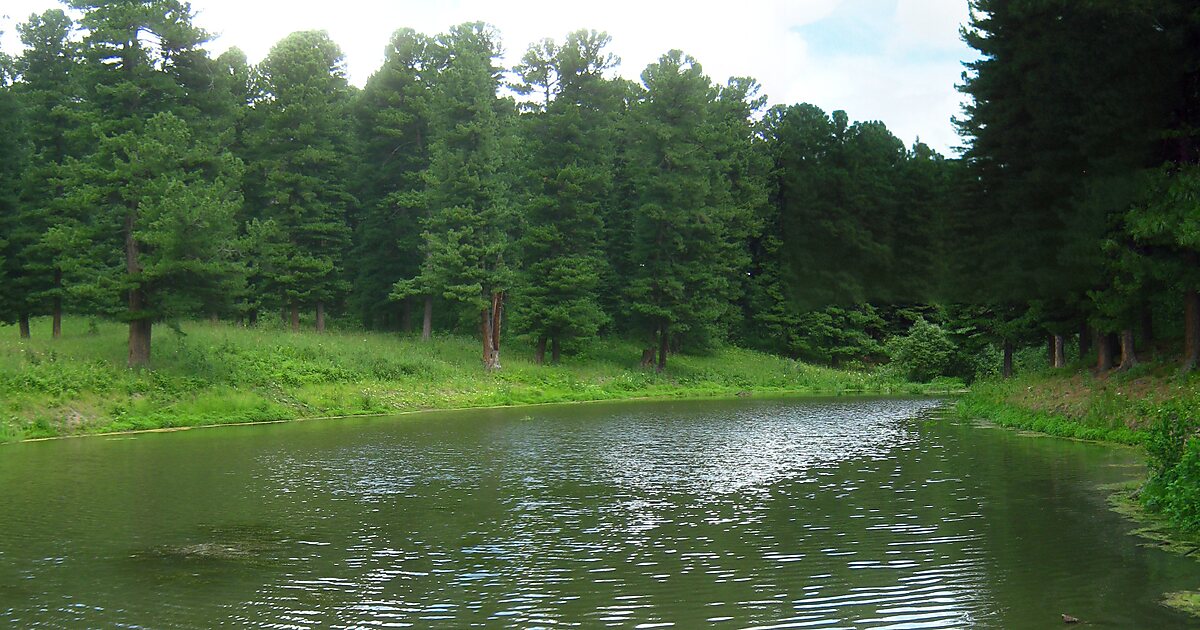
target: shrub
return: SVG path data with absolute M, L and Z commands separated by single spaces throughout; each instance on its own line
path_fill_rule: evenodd
M 919 318 L 904 337 L 892 337 L 887 344 L 888 354 L 892 361 L 911 381 L 926 382 L 947 372 L 955 347 L 949 336 L 941 327 Z

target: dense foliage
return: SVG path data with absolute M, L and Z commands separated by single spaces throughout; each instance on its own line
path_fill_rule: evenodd
M 639 84 L 617 77 L 608 35 L 586 30 L 532 44 L 514 69 L 499 68 L 501 37 L 490 25 L 469 22 L 432 36 L 401 28 L 388 43 L 384 64 L 360 90 L 348 84 L 339 47 L 323 31 L 296 32 L 282 39 L 257 66 L 235 49 L 213 58 L 187 4 L 176 0 L 141 0 L 125 2 L 82 2 L 31 17 L 18 28 L 26 47 L 20 57 L 4 60 L 0 225 L 4 225 L 0 316 L 28 335 L 30 317 L 51 316 L 58 337 L 64 312 L 103 316 L 130 324 L 128 365 L 149 365 L 153 323 L 206 318 L 256 323 L 269 312 L 296 331 L 308 324 L 409 331 L 422 313 L 424 339 L 436 328 L 480 335 L 485 367 L 498 368 L 501 333 L 510 331 L 541 360 L 558 361 L 600 333 L 638 343 L 644 364 L 664 369 L 670 355 L 733 343 L 815 361 L 862 366 L 886 361 L 884 341 L 916 319 L 882 316 L 869 302 L 929 302 L 940 277 L 941 219 L 951 205 L 955 164 L 920 144 L 908 149 L 879 122 L 851 123 L 843 112 L 828 114 L 808 105 L 770 109 L 753 78 L 712 82 L 697 59 L 673 50 L 645 68 Z
M 28 336 L 30 317 L 51 316 L 58 337 L 64 310 L 129 323 L 129 365 L 148 365 L 152 324 L 205 317 L 254 323 L 270 312 L 296 330 L 308 324 L 409 331 L 420 317 L 424 339 L 436 328 L 479 335 L 484 366 L 498 368 L 502 335 L 511 335 L 539 360 L 557 361 L 601 333 L 638 344 L 643 364 L 663 370 L 670 355 L 734 344 L 837 366 L 866 367 L 888 362 L 913 377 L 1010 375 L 1030 348 L 1045 347 L 1049 365 L 1065 366 L 1067 349 L 1106 368 L 1132 369 L 1139 355 L 1182 348 L 1187 370 L 1200 362 L 1200 166 L 1200 16 L 1184 0 L 1065 2 L 976 0 L 963 36 L 978 52 L 960 87 L 971 99 L 959 121 L 966 147 L 961 159 L 945 158 L 921 143 L 906 146 L 879 121 L 859 121 L 806 104 L 768 107 L 756 81 L 742 76 L 715 83 L 686 52 L 667 51 L 634 82 L 619 78 L 609 36 L 585 30 L 533 43 L 513 69 L 500 67 L 501 35 L 484 23 L 466 23 L 438 35 L 399 29 L 386 47 L 384 63 L 361 90 L 347 83 L 340 48 L 322 31 L 293 32 L 255 66 L 235 49 L 213 58 L 187 4 L 178 0 L 76 1 L 18 25 L 25 51 L 0 61 L 0 317 Z

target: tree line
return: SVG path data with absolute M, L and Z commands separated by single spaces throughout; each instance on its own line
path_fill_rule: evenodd
M 314 313 L 318 332 L 331 312 L 375 329 L 444 328 L 479 332 L 485 366 L 498 367 L 502 331 L 514 331 L 552 361 L 583 339 L 604 331 L 644 341 L 644 363 L 663 369 L 671 352 L 733 341 L 779 350 L 778 338 L 793 334 L 792 298 L 816 308 L 828 299 L 858 301 L 903 292 L 879 280 L 867 287 L 861 275 L 885 270 L 902 280 L 916 263 L 902 226 L 929 220 L 930 199 L 942 195 L 946 160 L 921 144 L 908 149 L 880 123 L 861 123 L 805 105 L 767 109 L 758 84 L 748 77 L 714 84 L 693 57 L 672 50 L 642 71 L 640 83 L 618 78 L 608 35 L 587 29 L 533 44 L 513 69 L 500 67 L 500 35 L 489 25 L 469 22 L 432 36 L 401 28 L 390 38 L 384 63 L 360 90 L 348 84 L 339 47 L 322 31 L 288 35 L 256 66 L 235 48 L 213 58 L 187 4 L 171 0 L 72 2 L 68 11 L 50 10 L 17 26 L 25 52 L 5 62 L 2 220 L 4 239 L 1 314 L 27 334 L 30 316 L 50 315 L 58 336 L 63 311 L 95 313 L 129 322 L 129 365 L 148 364 L 153 323 L 192 317 L 230 318 L 252 324 L 269 313 L 299 330 L 302 312 Z M 831 240 L 852 243 L 854 260 L 837 260 Z
M 965 145 L 961 159 L 946 158 L 919 142 L 907 147 L 879 121 L 856 122 L 808 104 L 770 107 L 751 77 L 714 83 L 692 56 L 670 50 L 632 81 L 618 77 L 609 36 L 587 29 L 533 43 L 514 68 L 502 68 L 500 35 L 485 23 L 466 23 L 433 35 L 400 28 L 388 43 L 383 64 L 360 89 L 348 84 L 340 48 L 322 31 L 293 32 L 256 65 L 235 48 L 213 58 L 187 4 L 176 0 L 70 1 L 68 9 L 35 14 L 17 28 L 25 49 L 5 60 L 0 104 L 0 316 L 27 334 L 29 317 L 49 315 L 58 336 L 63 312 L 96 314 L 130 323 L 129 365 L 149 363 L 152 324 L 204 316 L 255 324 L 262 316 L 325 330 L 327 316 L 370 329 L 431 332 L 436 328 L 478 334 L 484 366 L 498 368 L 502 336 L 530 344 L 538 361 L 555 361 L 591 336 L 614 333 L 641 342 L 643 365 L 664 369 L 670 353 L 728 342 L 836 365 L 885 361 L 887 340 L 912 329 L 933 340 L 928 318 L 974 352 L 997 344 L 1009 373 L 1015 348 L 1045 342 L 1051 363 L 1062 365 L 1068 335 L 1104 369 L 1135 364 L 1137 349 L 1164 327 L 1184 334 L 1188 369 L 1200 358 L 1200 220 L 1196 133 L 1200 99 L 1200 17 L 1184 0 L 1066 2 L 975 0 L 963 37 L 979 52 L 959 87 L 971 98 L 958 123 Z
M 1200 357 L 1200 135 L 1200 7 L 1187 0 L 1061 2 L 1057 1 L 971 0 L 972 21 L 964 30 L 965 41 L 979 52 L 979 59 L 968 66 L 961 89 L 972 98 L 958 122 L 967 146 L 962 158 L 964 186 L 952 232 L 963 235 L 951 259 L 956 267 L 951 295 L 986 315 L 988 332 L 1005 347 L 1005 372 L 1010 372 L 1013 345 L 1041 335 L 1053 366 L 1064 366 L 1064 338 L 1077 336 L 1081 356 L 1096 352 L 1097 370 L 1129 369 L 1138 363 L 1138 346 L 1151 349 L 1163 323 L 1184 342 L 1183 370 L 1194 370 Z

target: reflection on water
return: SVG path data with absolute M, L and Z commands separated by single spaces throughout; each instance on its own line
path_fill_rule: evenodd
M 566 407 L 189 432 L 120 442 L 86 440 L 6 447 L 0 456 L 0 620 L 16 625 L 245 626 L 269 627 L 552 626 L 832 628 L 1046 627 L 1067 610 L 1094 624 L 1182 626 L 1186 621 L 1154 603 L 1158 593 L 1176 583 L 1200 582 L 1200 571 L 1185 561 L 1135 547 L 1099 499 L 1093 485 L 1128 474 L 1129 452 L 977 429 L 947 420 L 932 422 L 934 402 L 918 400 L 681 403 Z

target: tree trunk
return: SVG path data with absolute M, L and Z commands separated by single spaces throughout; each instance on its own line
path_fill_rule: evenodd
M 256 327 L 257 325 L 258 313 L 257 309 L 253 309 L 248 312 L 247 317 L 249 327 Z
M 664 371 L 667 364 L 667 359 L 669 348 L 669 324 L 663 323 L 660 329 L 660 333 L 658 355 L 658 363 L 655 371 L 660 373 Z
M 643 350 L 640 366 L 643 368 L 647 368 L 653 366 L 655 362 L 655 358 L 656 350 L 654 345 Z
M 1140 346 L 1144 352 L 1150 352 L 1154 341 L 1153 316 L 1153 310 L 1147 305 L 1143 305 L 1140 315 L 1140 323 L 1139 327 L 1140 339 Z
M 428 341 L 431 337 L 432 323 L 433 301 L 432 296 L 426 296 L 424 303 L 423 321 L 422 328 L 422 340 Z
M 499 359 L 501 332 L 503 317 L 502 318 L 504 299 L 504 294 L 501 292 L 494 292 L 492 296 L 492 305 L 491 309 L 492 321 L 492 346 L 496 363 L 495 367 L 499 367 Z
M 1014 345 L 1012 341 L 1005 339 L 1002 345 L 1003 354 L 1002 377 L 1006 379 L 1011 378 L 1013 374 Z
M 19 334 L 20 338 L 25 339 L 31 338 L 30 323 L 30 316 L 26 313 L 20 313 L 18 318 L 19 322 Z
M 148 305 L 147 295 L 139 283 L 135 280 L 133 286 L 128 293 L 129 327 L 128 350 L 128 367 L 145 367 L 149 366 L 151 347 L 151 332 L 152 322 L 143 314 Z M 134 234 L 136 212 L 131 210 L 127 215 L 125 221 L 125 240 L 127 275 L 138 276 L 141 272 L 139 245 Z
M 1056 367 L 1055 342 L 1055 336 L 1051 334 L 1046 336 L 1047 342 L 1047 354 L 1048 364 L 1051 368 Z
M 323 301 L 318 301 L 316 307 L 316 331 L 319 333 L 324 333 L 326 328 L 325 310 Z
M 1091 331 L 1086 323 L 1081 323 L 1079 330 L 1079 358 L 1081 362 L 1085 359 L 1091 349 Z
M 1065 358 L 1065 339 L 1063 335 L 1059 334 L 1053 335 L 1054 351 L 1054 359 L 1053 368 L 1062 368 L 1066 367 Z
M 535 350 L 535 364 L 543 366 L 544 362 L 547 340 L 545 336 L 538 336 L 537 343 Z
M 137 368 L 148 367 L 151 354 L 151 342 L 152 322 L 147 319 L 130 320 L 129 327 L 129 344 L 128 366 Z
M 482 362 L 485 369 L 490 372 L 499 368 L 498 356 L 498 352 L 495 347 L 495 342 L 492 315 L 486 307 L 481 312 Z
M 293 302 L 290 307 L 290 323 L 292 332 L 300 332 L 299 305 Z
M 1200 364 L 1200 291 L 1193 289 L 1185 292 L 1185 345 L 1183 362 L 1181 368 L 1183 372 L 1189 372 L 1195 370 Z
M 1130 369 L 1138 364 L 1138 360 L 1136 355 L 1134 341 L 1134 332 L 1132 328 L 1126 328 L 1121 331 L 1120 336 L 1120 343 L 1121 359 L 1118 369 L 1123 371 Z
M 400 326 L 403 333 L 410 333 L 412 329 L 412 311 L 413 311 L 411 299 L 406 298 L 402 301 Z
M 210 325 L 211 324 L 215 325 L 219 323 L 219 316 L 216 312 L 212 312 L 209 316 Z
M 1097 358 L 1096 368 L 1098 372 L 1106 372 L 1112 369 L 1113 365 L 1112 338 L 1108 333 L 1097 332 L 1096 336 Z
M 62 269 L 56 268 L 54 274 L 54 282 L 55 292 L 52 301 L 52 338 L 56 339 L 61 337 L 62 329 L 62 300 L 61 296 L 62 278 Z
M 493 371 L 501 368 L 499 359 L 500 353 L 500 339 L 503 303 L 503 293 L 494 291 L 491 295 L 491 303 L 481 311 L 481 333 L 483 348 L 483 363 L 486 370 Z
M 560 363 L 561 355 L 561 349 L 559 337 L 555 336 L 552 341 L 552 364 L 557 365 Z

